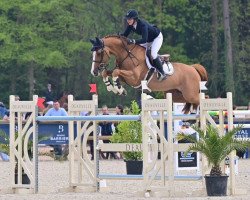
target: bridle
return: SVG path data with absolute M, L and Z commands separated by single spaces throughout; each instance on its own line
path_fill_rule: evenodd
M 110 57 L 108 53 L 106 51 L 104 47 L 104 44 L 103 47 L 100 49 L 96 51 L 101 51 L 101 57 L 100 61 L 94 60 L 91 61 L 95 63 L 100 63 L 98 67 L 97 68 L 99 72 L 101 72 L 107 68 L 109 64 L 110 63 L 107 63 L 103 62 L 104 56 L 106 54 L 110 60 Z
M 104 56 L 106 54 L 110 60 L 110 57 L 108 53 L 106 52 L 105 47 L 103 40 L 100 41 L 102 41 L 102 45 L 101 48 L 95 50 L 97 51 L 95 52 L 100 51 L 101 53 L 101 59 L 99 60 L 92 60 L 92 62 L 96 63 L 100 63 L 98 67 L 97 68 L 98 72 L 102 72 L 103 70 L 107 69 L 107 68 L 109 64 L 110 63 L 107 63 L 103 62 Z M 138 62 L 138 60 L 134 54 L 133 55 L 132 51 L 135 47 L 137 45 L 135 45 L 130 49 L 128 49 L 123 40 L 121 40 L 123 44 L 123 46 L 125 50 L 127 53 L 127 55 L 121 60 L 123 61 L 117 62 L 117 67 L 122 66 L 123 62 L 128 58 L 130 58 L 132 61 L 134 66 L 138 66 L 139 64 L 139 63 L 137 64 L 134 62 L 132 58 L 135 58 Z

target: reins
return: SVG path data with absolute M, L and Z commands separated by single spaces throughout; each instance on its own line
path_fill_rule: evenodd
M 125 45 L 124 40 L 119 37 L 121 40 L 124 48 L 127 53 L 127 56 L 119 63 L 118 63 L 116 58 L 116 67 L 120 68 L 121 65 L 122 67 L 122 63 L 129 57 L 133 63 L 135 67 L 138 67 L 140 65 L 139 61 L 136 56 L 132 53 L 133 49 L 136 47 L 135 43 L 131 49 L 128 49 L 126 43 Z M 143 80 L 147 80 L 145 81 L 150 82 L 152 78 L 152 76 L 155 71 L 154 67 L 153 69 L 152 67 L 146 74 Z M 135 58 L 138 62 L 138 64 L 136 65 L 133 59 L 131 58 Z M 133 87 L 136 88 L 140 88 L 141 86 L 141 84 L 138 84 L 140 85 Z M 125 80 L 123 81 L 128 85 L 129 85 Z
M 119 64 L 117 61 L 117 65 L 118 67 L 123 65 L 121 64 L 129 57 L 133 63 L 135 65 L 133 66 L 137 66 L 140 64 L 138 63 L 137 65 L 135 63 L 132 58 L 134 58 L 139 62 L 139 61 L 136 57 L 132 52 L 133 50 L 136 46 L 135 43 L 131 49 L 129 49 L 127 48 L 127 44 L 126 46 L 124 42 L 121 38 L 122 43 L 124 48 L 127 53 L 127 55 Z

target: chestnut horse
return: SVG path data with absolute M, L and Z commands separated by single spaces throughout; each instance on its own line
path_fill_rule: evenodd
M 97 38 L 94 40 L 90 40 L 93 46 L 92 50 L 93 52 L 93 59 L 91 73 L 94 76 L 102 76 L 108 91 L 112 91 L 119 94 L 126 94 L 126 90 L 120 85 L 119 80 L 124 82 L 133 87 L 137 88 L 141 86 L 141 81 L 145 79 L 149 71 L 146 62 L 145 48 L 139 45 L 132 44 L 128 44 L 126 37 L 115 35 L 110 35 L 101 39 Z M 190 65 L 179 63 L 172 63 L 175 72 L 165 80 L 159 82 L 157 78 L 157 73 L 154 73 L 147 83 L 148 88 L 153 91 L 158 91 L 171 92 L 173 95 L 173 101 L 176 102 L 185 103 L 184 112 L 189 113 L 192 104 L 195 110 L 199 104 L 199 86 L 200 81 L 207 81 L 208 79 L 207 73 L 204 67 L 199 64 Z M 112 54 L 116 59 L 116 67 L 112 70 L 108 70 L 107 67 Z M 111 74 L 113 83 L 111 83 L 109 77 Z
M 68 103 L 68 95 L 71 93 L 67 92 L 63 92 L 62 95 L 58 101 L 61 107 L 65 106 L 63 105 L 66 104 Z

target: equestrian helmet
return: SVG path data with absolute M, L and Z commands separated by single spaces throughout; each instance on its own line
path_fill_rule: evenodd
M 138 18 L 138 12 L 136 10 L 132 9 L 128 10 L 125 16 L 126 19 L 133 19 L 137 20 Z

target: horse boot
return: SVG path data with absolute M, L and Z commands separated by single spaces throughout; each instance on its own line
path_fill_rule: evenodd
M 164 71 L 163 68 L 162 64 L 158 56 L 157 58 L 153 60 L 154 67 L 156 68 L 160 75 L 158 78 L 159 81 L 165 80 L 167 77 L 167 76 Z

